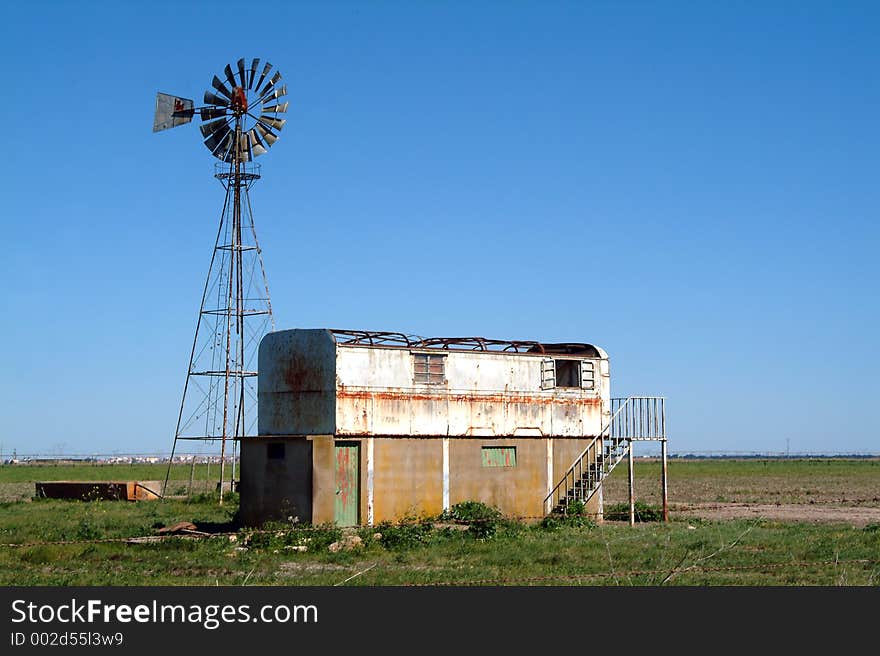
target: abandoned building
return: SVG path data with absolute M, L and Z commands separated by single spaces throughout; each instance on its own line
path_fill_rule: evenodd
M 457 503 L 474 499 L 496 507 L 509 516 L 539 517 L 575 501 L 583 502 L 587 511 L 602 516 L 602 480 L 627 453 L 632 468 L 632 440 L 660 440 L 663 446 L 665 499 L 665 411 L 662 397 L 611 399 L 609 357 L 600 347 L 584 343 L 549 344 L 532 341 L 505 341 L 476 338 L 417 338 L 398 333 L 319 329 L 297 329 L 268 333 L 259 345 L 258 436 L 241 440 L 240 512 L 243 521 L 250 525 L 292 517 L 315 524 L 368 525 L 410 517 L 435 515 Z

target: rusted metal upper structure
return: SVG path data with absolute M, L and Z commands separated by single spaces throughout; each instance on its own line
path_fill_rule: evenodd
M 522 353 L 589 355 L 596 356 L 602 351 L 591 344 L 579 343 L 543 343 L 535 341 L 487 339 L 483 337 L 438 337 L 426 338 L 419 336 L 395 332 L 328 329 L 338 344 L 376 346 L 399 346 L 413 348 L 484 351 L 494 351 Z
M 260 436 L 333 434 L 338 436 L 573 437 L 597 436 L 610 415 L 609 357 L 600 347 L 584 343 L 549 344 L 533 341 L 509 341 L 480 338 L 421 338 L 400 333 L 342 330 L 291 330 L 268 334 L 261 344 L 259 363 L 259 432 Z

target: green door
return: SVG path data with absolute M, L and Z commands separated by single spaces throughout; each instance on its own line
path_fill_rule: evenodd
M 335 478 L 336 482 L 335 499 L 335 511 L 334 518 L 337 525 L 342 526 L 356 526 L 359 522 L 359 479 L 359 442 L 336 442 L 335 447 L 335 457 L 336 465 Z

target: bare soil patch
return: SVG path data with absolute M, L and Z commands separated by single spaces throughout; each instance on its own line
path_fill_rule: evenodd
M 818 504 L 787 504 L 715 503 L 694 503 L 682 506 L 671 506 L 670 511 L 673 516 L 692 516 L 712 520 L 749 519 L 764 519 L 776 521 L 838 523 L 859 527 L 874 523 L 880 523 L 880 508 Z
M 671 508 L 701 508 L 705 513 L 717 508 L 716 519 L 750 516 L 756 513 L 755 509 L 797 521 L 812 521 L 818 517 L 830 517 L 829 521 L 849 521 L 850 511 L 854 517 L 872 516 L 869 522 L 877 521 L 876 515 L 867 508 L 880 509 L 880 462 L 874 459 L 864 460 L 805 459 L 798 460 L 670 460 L 668 497 Z M 636 461 L 635 484 L 636 499 L 656 505 L 661 503 L 659 478 L 660 466 L 656 460 Z M 605 489 L 605 503 L 610 504 L 628 501 L 627 464 L 621 463 L 607 482 Z

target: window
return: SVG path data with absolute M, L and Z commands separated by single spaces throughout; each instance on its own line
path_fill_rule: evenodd
M 576 388 L 580 386 L 580 361 L 574 360 L 555 360 L 556 380 L 556 387 Z
M 285 457 L 285 443 L 268 443 L 267 446 L 267 459 L 274 460 L 283 460 Z
M 541 389 L 546 390 L 556 388 L 581 388 L 587 390 L 596 390 L 596 365 L 594 361 L 569 359 L 547 359 L 542 361 L 541 374 Z
M 516 467 L 516 447 L 488 446 L 482 448 L 482 467 Z
M 440 355 L 415 353 L 413 359 L 414 383 L 425 384 L 443 384 L 446 382 L 445 377 L 445 355 Z

